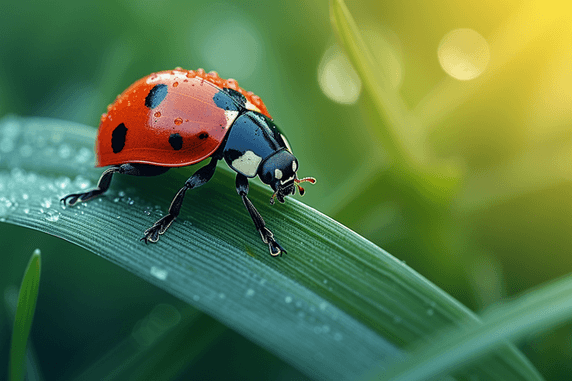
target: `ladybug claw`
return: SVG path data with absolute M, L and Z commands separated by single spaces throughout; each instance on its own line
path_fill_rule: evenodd
M 172 223 L 174 221 L 175 217 L 169 214 L 155 222 L 153 226 L 146 230 L 145 229 L 144 236 L 140 239 L 146 243 L 150 242 L 155 243 L 160 239 L 160 235 L 164 234 L 169 227 Z
M 282 256 L 283 253 L 287 253 L 287 252 L 277 241 L 272 238 L 268 243 L 271 256 L 275 257 L 278 256 Z
M 263 242 L 268 244 L 269 249 L 271 256 L 275 257 L 278 256 L 282 256 L 283 253 L 287 253 L 287 251 L 275 240 L 272 232 L 265 227 L 264 226 L 260 232 Z
M 71 206 L 75 205 L 78 201 L 82 201 L 81 198 L 86 194 L 84 193 L 77 193 L 75 194 L 70 194 L 63 197 L 59 200 L 65 205 L 63 206 Z

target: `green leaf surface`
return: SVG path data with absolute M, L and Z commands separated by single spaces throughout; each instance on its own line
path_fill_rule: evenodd
M 26 353 L 26 349 L 35 310 L 39 287 L 41 266 L 41 257 L 40 252 L 37 248 L 32 255 L 27 265 L 20 289 L 18 299 L 12 335 L 12 339 L 10 353 L 10 381 L 19 381 L 24 380 L 25 373 Z
M 567 277 L 528 293 L 514 300 L 490 308 L 482 317 L 482 325 L 471 325 L 441 333 L 442 340 L 435 340 L 432 344 L 419 349 L 411 355 L 411 359 L 396 367 L 389 372 L 381 372 L 376 379 L 399 381 L 421 381 L 430 377 L 443 376 L 468 359 L 474 359 L 503 344 L 503 340 L 513 340 L 521 338 L 527 335 L 550 329 L 557 325 L 572 320 L 572 276 Z
M 316 379 L 354 380 L 379 364 L 387 368 L 405 355 L 400 347 L 425 340 L 449 325 L 478 324 L 478 317 L 404 264 L 370 242 L 324 215 L 291 198 L 284 204 L 269 207 L 271 191 L 252 183 L 250 197 L 289 254 L 279 258 L 270 257 L 234 188 L 234 175 L 222 166 L 207 185 L 188 193 L 180 217 L 158 243 L 146 245 L 139 241 L 144 230 L 163 215 L 173 197 L 190 173 L 187 169 L 177 170 L 156 178 L 117 176 L 106 196 L 72 207 L 62 207 L 59 197 L 94 186 L 102 170 L 93 168 L 95 129 L 73 123 L 50 119 L 7 117 L 0 122 L 0 220 L 35 229 L 63 238 L 108 259 L 207 313 Z M 491 380 L 535 380 L 540 378 L 524 357 L 510 345 L 504 344 L 475 364 L 454 374 L 462 378 L 474 377 Z M 328 192 L 318 184 L 308 192 Z

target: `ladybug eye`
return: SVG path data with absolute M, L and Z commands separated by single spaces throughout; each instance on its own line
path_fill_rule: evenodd
M 275 169 L 274 174 L 275 179 L 276 179 L 280 180 L 283 176 L 283 174 L 281 170 L 279 169 Z

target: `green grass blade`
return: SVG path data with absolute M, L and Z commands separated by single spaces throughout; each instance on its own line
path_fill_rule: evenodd
M 397 131 L 404 129 L 406 121 L 410 119 L 407 115 L 406 108 L 401 99 L 394 90 L 390 90 L 388 77 L 390 73 L 384 73 L 384 67 L 377 65 L 370 49 L 361 36 L 357 26 L 345 4 L 342 0 L 330 0 L 330 18 L 337 37 L 348 56 L 353 66 L 360 77 L 365 91 L 371 99 L 383 126 L 376 126 L 375 132 L 390 158 L 402 164 L 412 163 L 412 154 L 402 140 L 404 138 Z M 411 125 L 406 128 L 411 132 Z
M 461 366 L 466 366 L 466 364 L 499 346 L 506 340 L 515 340 L 536 333 L 548 330 L 560 324 L 572 320 L 572 276 L 567 277 L 542 287 L 518 298 L 490 308 L 482 317 L 482 324 L 467 326 L 440 334 L 439 339 L 433 340 L 435 344 L 419 349 L 411 355 L 411 359 L 396 367 L 389 372 L 381 372 L 375 379 L 402 381 L 424 380 L 431 377 L 442 376 Z
M 26 348 L 35 310 L 39 287 L 41 264 L 41 257 L 40 250 L 36 249 L 32 255 L 27 266 L 22 282 L 19 293 L 16 313 L 13 328 L 10 355 L 10 381 L 19 381 L 24 380 L 25 373 L 26 353 Z
M 59 197 L 94 186 L 102 170 L 93 168 L 93 145 L 95 129 L 73 123 L 50 119 L 10 117 L 0 121 L 0 220 L 35 229 L 63 238 L 108 259 L 214 317 L 222 323 L 268 349 L 303 372 L 317 379 L 354 380 L 381 362 L 388 368 L 404 355 L 401 347 L 424 340 L 447 326 L 479 322 L 475 315 L 414 271 L 378 247 L 331 219 L 293 199 L 270 208 L 270 191 L 253 183 L 249 195 L 288 254 L 280 258 L 270 258 L 234 188 L 234 174 L 221 166 L 209 183 L 187 195 L 180 217 L 158 243 L 145 245 L 139 241 L 144 230 L 159 218 L 189 174 L 188 169 L 170 172 L 158 178 L 116 177 L 107 195 L 72 208 L 61 207 Z M 504 345 L 474 366 L 457 372 L 457 376 L 493 380 L 538 380 L 538 374 L 513 346 Z M 324 192 L 318 184 L 311 190 Z

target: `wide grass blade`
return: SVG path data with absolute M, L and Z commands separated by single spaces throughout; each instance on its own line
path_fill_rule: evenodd
M 413 352 L 409 360 L 387 372 L 381 372 L 374 379 L 400 381 L 420 381 L 432 377 L 443 376 L 475 359 L 478 359 L 488 352 L 502 345 L 505 340 L 515 340 L 531 334 L 548 330 L 559 324 L 572 320 L 572 276 L 567 277 L 528 293 L 516 299 L 490 308 L 482 317 L 482 324 L 468 325 L 439 334 L 431 344 Z
M 35 310 L 39 287 L 41 264 L 41 257 L 40 250 L 36 249 L 32 255 L 26 268 L 19 293 L 16 313 L 13 328 L 10 355 L 10 381 L 19 381 L 24 380 L 26 359 L 26 348 Z
M 179 218 L 156 245 L 139 242 L 143 231 L 159 218 L 189 174 L 186 169 L 171 172 L 158 178 L 116 177 L 107 195 L 75 207 L 63 207 L 58 199 L 66 194 L 93 187 L 102 170 L 93 168 L 93 145 L 95 129 L 73 123 L 50 119 L 7 117 L 0 124 L 0 220 L 35 229 L 63 238 L 104 257 L 196 307 L 269 350 L 315 379 L 355 380 L 381 362 L 386 368 L 405 356 L 403 347 L 416 342 L 423 342 L 447 326 L 479 323 L 475 315 L 407 266 L 362 237 L 324 215 L 290 198 L 285 204 L 269 207 L 270 191 L 253 183 L 249 195 L 288 254 L 280 258 L 270 258 L 234 188 L 234 174 L 221 166 L 208 184 L 189 193 Z M 490 353 L 478 363 L 456 372 L 455 377 L 494 380 L 536 380 L 540 377 L 524 357 L 510 345 L 504 344 L 497 351 Z M 327 192 L 317 184 L 311 191 Z

